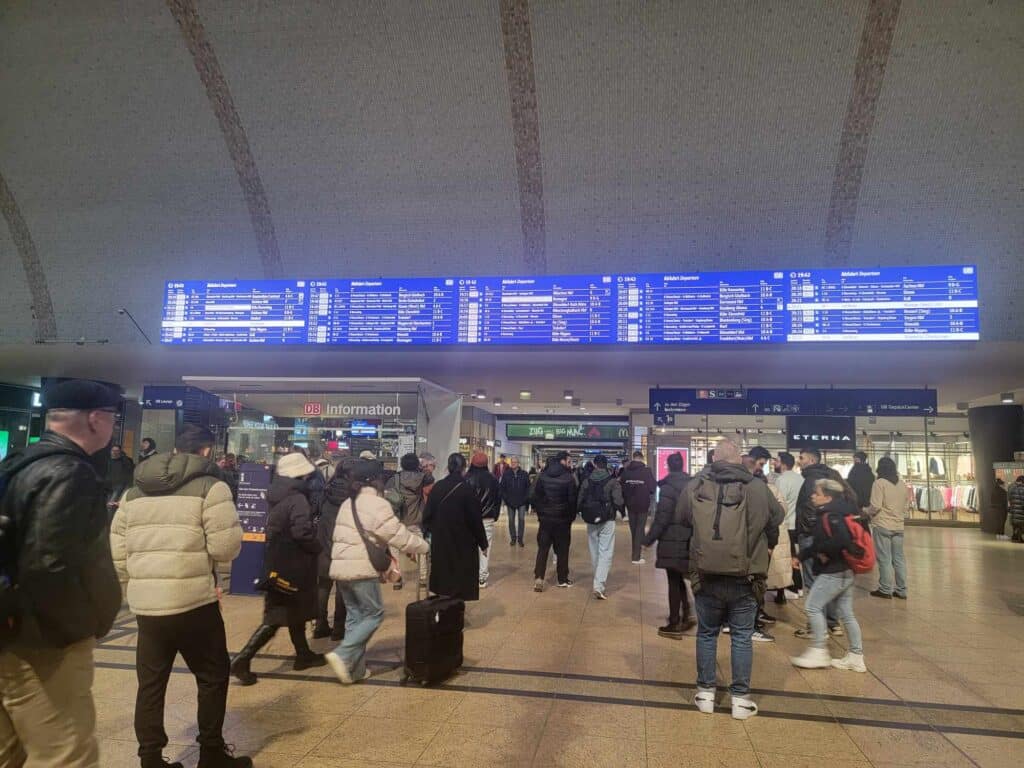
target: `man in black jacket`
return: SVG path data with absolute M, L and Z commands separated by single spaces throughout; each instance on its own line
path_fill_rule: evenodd
M 71 380 L 54 385 L 44 392 L 48 428 L 38 443 L 0 464 L 7 486 L 0 503 L 0 515 L 10 520 L 10 529 L 3 543 L 4 572 L 19 586 L 20 624 L 5 634 L 0 660 L 0 765 L 28 765 L 94 768 L 100 764 L 95 729 L 95 710 L 91 692 L 95 641 L 109 632 L 121 603 L 121 589 L 111 558 L 108 535 L 107 486 L 98 468 L 99 456 L 109 443 L 121 398 L 119 388 L 91 381 Z
M 524 547 L 525 522 L 526 510 L 529 503 L 530 485 L 529 475 L 520 467 L 518 457 L 513 456 L 510 460 L 510 466 L 502 475 L 500 481 L 500 490 L 502 501 L 508 507 L 510 544 Z
M 798 551 L 804 551 L 813 544 L 813 538 L 819 514 L 818 509 L 811 500 L 818 480 L 829 479 L 842 483 L 842 479 L 837 471 L 822 463 L 820 451 L 814 448 L 803 448 L 800 453 L 798 459 L 804 481 L 797 503 L 797 537 Z M 815 578 L 812 560 L 801 561 L 803 586 L 805 591 L 809 593 Z M 833 605 L 828 607 L 826 614 L 830 631 L 837 635 L 843 634 Z M 810 626 L 795 631 L 798 637 L 808 638 L 812 637 Z
M 538 539 L 538 551 L 535 568 L 535 580 L 534 591 L 543 592 L 545 588 L 545 575 L 549 551 L 554 547 L 557 570 L 558 586 L 564 588 L 572 587 L 573 583 L 569 576 L 569 554 L 571 543 L 571 526 L 576 514 L 576 485 L 569 467 L 569 454 L 563 451 L 548 459 L 545 469 L 539 476 L 534 487 L 531 502 L 537 513 L 539 522 Z
M 847 481 L 856 494 L 860 510 L 869 507 L 872 489 L 875 481 L 875 476 L 870 466 L 867 462 L 868 458 L 866 453 L 859 451 L 854 454 L 854 464 L 849 473 Z
M 644 462 L 641 450 L 633 453 L 633 459 L 626 467 L 620 477 L 628 515 L 632 542 L 632 564 L 641 566 L 645 562 L 641 556 L 641 547 L 645 533 L 647 520 L 657 489 L 656 481 L 649 467 Z
M 479 588 L 484 589 L 488 586 L 489 572 L 489 553 L 493 538 L 495 525 L 500 515 L 501 499 L 498 479 L 488 470 L 488 456 L 482 452 L 477 452 L 472 458 L 470 467 L 465 477 L 466 484 L 472 488 L 481 506 L 482 517 L 488 545 L 486 550 L 481 550 L 479 561 Z

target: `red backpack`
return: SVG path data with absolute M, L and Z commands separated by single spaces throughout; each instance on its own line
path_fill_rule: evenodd
M 864 526 L 851 515 L 847 515 L 842 519 L 848 530 L 854 547 L 860 549 L 861 554 L 857 555 L 846 549 L 842 549 L 843 556 L 851 570 L 856 574 L 870 573 L 876 562 L 876 556 L 873 539 L 868 529 Z M 832 534 L 829 521 L 829 515 L 825 514 L 822 521 L 826 533 L 830 538 Z

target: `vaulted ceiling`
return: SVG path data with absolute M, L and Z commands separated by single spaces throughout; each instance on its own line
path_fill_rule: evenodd
M 115 309 L 126 306 L 152 337 L 158 328 L 163 284 L 167 279 L 576 272 L 608 267 L 653 270 L 772 266 L 979 263 L 984 342 L 1024 339 L 1021 268 L 1024 242 L 1024 5 L 1018 0 L 767 0 L 758 3 L 607 0 L 401 0 L 260 2 L 11 0 L 0 5 L 0 255 L 0 346 L 81 337 L 139 344 L 139 334 Z

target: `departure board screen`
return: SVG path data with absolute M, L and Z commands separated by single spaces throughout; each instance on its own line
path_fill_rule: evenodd
M 974 266 L 955 266 L 849 269 L 504 277 L 477 277 L 168 282 L 166 288 L 160 341 L 170 344 L 469 345 L 576 345 L 599 344 L 662 345 L 878 341 L 970 341 L 979 339 L 978 286 Z

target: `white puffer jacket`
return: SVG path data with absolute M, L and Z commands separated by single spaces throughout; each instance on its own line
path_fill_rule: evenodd
M 427 554 L 430 545 L 421 537 L 410 531 L 395 517 L 391 505 L 372 488 L 363 487 L 356 501 L 356 511 L 366 533 L 382 545 L 387 545 L 409 554 Z M 339 510 L 334 531 L 329 574 L 334 581 L 353 581 L 377 578 L 378 574 L 371 563 L 365 545 L 353 520 L 352 503 L 351 499 L 344 501 Z
M 113 561 L 122 584 L 126 584 L 129 607 L 135 614 L 157 616 L 180 614 L 217 601 L 214 573 L 215 562 L 231 562 L 241 550 L 242 531 L 229 486 L 219 478 L 216 466 L 208 459 L 193 454 L 157 454 L 138 466 L 135 473 L 135 485 L 123 498 L 112 522 L 110 538 Z

